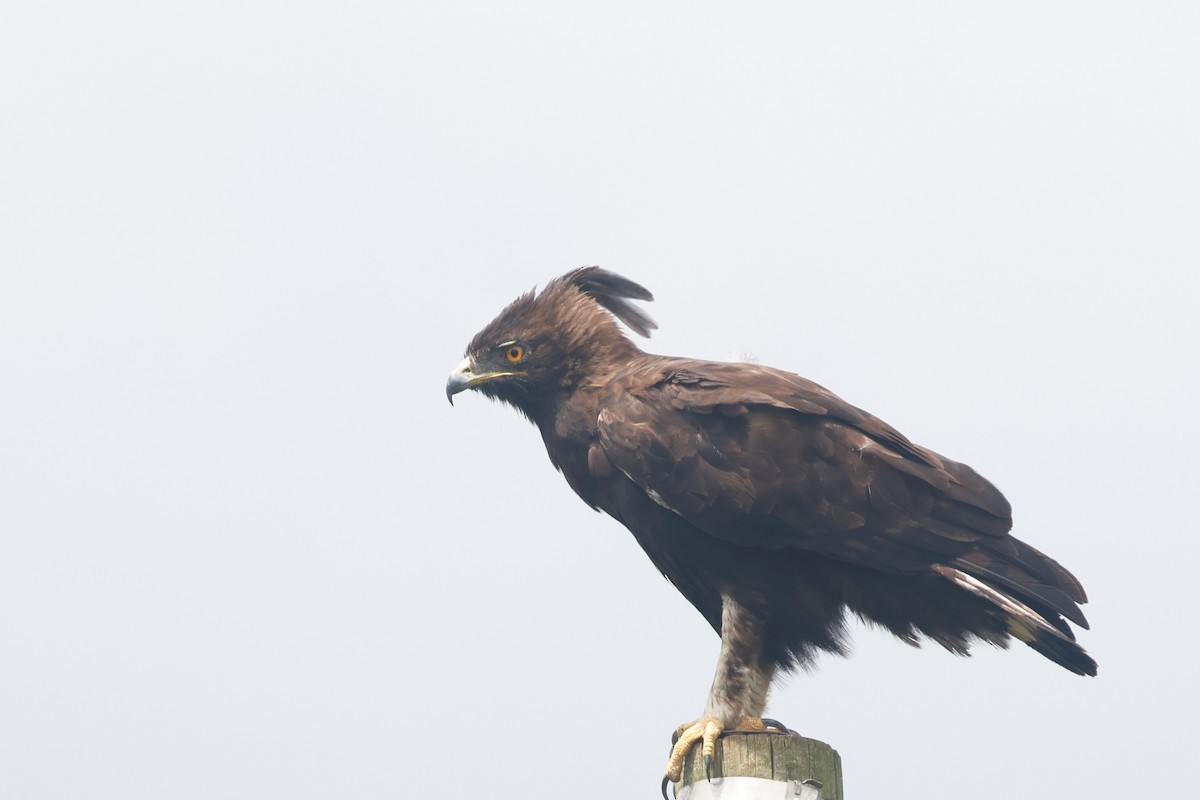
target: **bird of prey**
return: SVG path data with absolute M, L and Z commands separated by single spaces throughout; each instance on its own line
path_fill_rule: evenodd
M 448 399 L 467 388 L 512 405 L 538 427 L 551 461 L 585 503 L 626 525 L 656 567 L 703 616 L 722 638 L 716 672 L 701 718 L 678 728 L 665 779 L 678 781 L 686 753 L 699 741 L 707 766 L 723 729 L 760 730 L 769 687 L 775 674 L 810 664 L 820 651 L 845 655 L 847 610 L 913 645 L 927 638 L 960 655 L 976 640 L 1003 647 L 1015 638 L 1074 674 L 1096 675 L 1097 664 L 1077 643 L 1069 623 L 1089 627 L 1079 605 L 1087 601 L 1081 583 L 1056 561 L 1011 535 L 1011 506 L 995 487 L 969 467 L 915 444 L 895 429 L 804 377 L 765 366 L 658 356 L 641 351 L 616 322 L 645 337 L 657 325 L 630 300 L 652 301 L 650 292 L 632 281 L 596 266 L 570 272 L 516 299 L 474 337 L 446 386 Z

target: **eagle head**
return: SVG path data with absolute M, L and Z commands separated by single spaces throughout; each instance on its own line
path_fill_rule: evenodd
M 631 303 L 630 299 L 649 301 L 654 297 L 643 287 L 614 273 L 592 266 L 578 269 L 549 282 L 540 293 L 533 290 L 517 298 L 471 340 L 464 359 L 447 380 L 446 391 L 451 404 L 456 393 L 474 388 L 488 397 L 506 402 L 536 421 L 543 411 L 569 395 L 583 381 L 605 368 L 622 363 L 641 352 L 614 322 L 617 318 L 632 330 L 646 337 L 656 326 L 650 317 Z

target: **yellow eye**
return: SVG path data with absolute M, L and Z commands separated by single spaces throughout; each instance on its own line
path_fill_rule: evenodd
M 505 351 L 505 356 L 508 361 L 515 363 L 521 361 L 525 356 L 525 351 L 524 347 L 518 344 L 514 344 L 507 347 Z

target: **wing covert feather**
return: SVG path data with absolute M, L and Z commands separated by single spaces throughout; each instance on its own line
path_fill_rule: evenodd
M 980 540 L 1004 535 L 1010 527 L 1009 506 L 1000 493 L 971 469 L 915 445 L 885 423 L 801 377 L 758 366 L 672 359 L 632 381 L 633 387 L 607 397 L 598 418 L 601 443 L 610 462 L 657 501 L 711 535 L 745 546 L 806 549 L 891 571 L 917 572 L 936 561 L 965 556 Z

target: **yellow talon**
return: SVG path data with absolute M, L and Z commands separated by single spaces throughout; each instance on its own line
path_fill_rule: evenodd
M 666 770 L 666 777 L 672 782 L 678 782 L 682 775 L 683 765 L 687 754 L 696 741 L 702 741 L 702 755 L 705 761 L 706 774 L 710 768 L 715 749 L 715 742 L 724 729 L 723 723 L 714 717 L 703 717 L 694 722 L 680 726 L 675 735 L 675 739 Z

